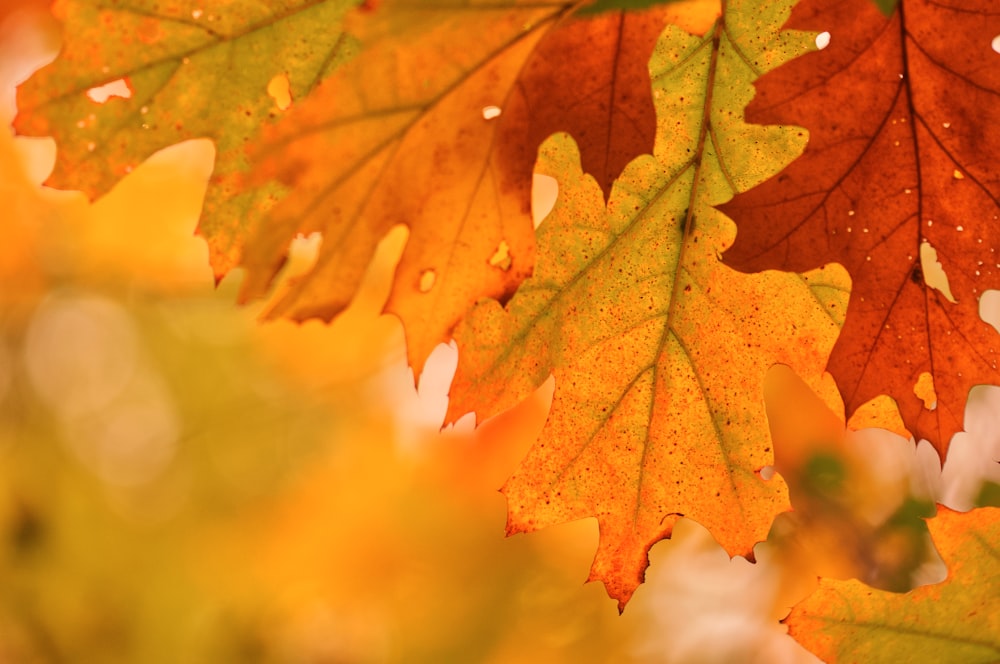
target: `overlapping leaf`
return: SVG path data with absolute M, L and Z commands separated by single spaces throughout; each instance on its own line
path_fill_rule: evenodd
M 776 34 L 789 2 L 729 2 L 723 17 L 705 38 L 671 28 L 663 35 L 651 62 L 659 129 L 655 154 L 634 160 L 615 184 L 606 207 L 597 181 L 581 171 L 573 143 L 563 135 L 544 144 L 538 169 L 560 180 L 558 204 L 539 230 L 539 257 L 536 271 L 505 307 L 489 300 L 477 306 L 457 329 L 460 363 L 451 391 L 450 420 L 473 409 L 481 419 L 514 403 L 554 373 L 556 387 L 551 413 L 539 440 L 503 490 L 508 500 L 508 533 L 520 532 L 587 516 L 597 516 L 601 542 L 591 573 L 623 607 L 643 578 L 649 546 L 668 535 L 679 516 L 688 516 L 707 526 L 730 554 L 749 554 L 754 543 L 764 538 L 775 514 L 787 508 L 787 492 L 781 480 L 764 481 L 756 472 L 773 461 L 761 388 L 766 370 L 776 362 L 786 363 L 811 380 L 819 375 L 839 327 L 831 310 L 843 305 L 845 285 L 831 269 L 804 278 L 787 272 L 745 276 L 722 265 L 717 256 L 732 240 L 732 224 L 710 207 L 777 171 L 802 148 L 802 134 L 777 127 L 752 127 L 739 121 L 754 75 L 804 50 L 803 39 Z
M 276 176 L 295 189 L 251 239 L 243 262 L 248 272 L 243 298 L 262 296 L 282 265 L 289 241 L 297 234 L 320 230 L 324 239 L 317 263 L 276 305 L 271 315 L 331 318 L 351 300 L 378 241 L 396 224 L 406 224 L 411 232 L 386 309 L 403 319 L 411 364 L 417 372 L 435 345 L 447 340 L 456 321 L 480 296 L 508 297 L 532 269 L 535 238 L 529 216 L 531 170 L 539 141 L 557 129 L 571 131 L 584 145 L 585 164 L 606 187 L 630 158 L 651 150 L 655 126 L 646 65 L 652 46 L 666 22 L 683 10 L 666 7 L 639 13 L 612 12 L 585 19 L 567 18 L 580 3 L 529 2 L 521 0 L 470 6 L 462 0 L 426 4 L 388 0 L 349 21 L 349 29 L 363 44 L 359 57 L 335 75 L 269 135 L 260 155 Z
M 247 224 L 262 213 L 278 190 L 272 186 L 248 191 L 241 188 L 248 166 L 244 145 L 264 123 L 280 113 L 267 89 L 274 76 L 286 76 L 293 99 L 304 96 L 347 55 L 349 40 L 337 28 L 353 0 L 288 0 L 276 3 L 189 0 L 167 3 L 144 0 L 60 0 L 53 5 L 54 14 L 65 23 L 64 46 L 57 60 L 41 70 L 19 88 L 16 130 L 23 135 L 55 137 L 58 147 L 56 166 L 46 185 L 81 190 L 93 198 L 104 193 L 153 152 L 186 139 L 207 137 L 215 141 L 217 153 L 213 185 L 208 189 L 200 233 L 206 237 L 217 279 L 236 264 Z M 101 104 L 88 92 L 116 82 L 131 89 L 130 97 L 113 96 Z
M 818 590 L 794 608 L 786 621 L 791 635 L 828 663 L 910 661 L 974 664 L 1000 661 L 1000 614 L 997 610 L 997 590 L 1000 586 L 1000 508 L 982 508 L 963 514 L 940 507 L 938 515 L 927 522 L 933 539 L 949 570 L 948 577 L 943 583 L 920 587 L 904 595 L 876 590 L 854 580 L 840 581 L 822 580 Z
M 714 15 L 712 3 L 702 3 L 707 11 L 688 15 L 663 10 L 638 12 L 616 11 L 586 18 L 574 18 L 552 31 L 539 44 L 518 75 L 516 86 L 507 97 L 498 126 L 497 149 L 502 171 L 518 175 L 518 182 L 527 182 L 523 175 L 533 168 L 539 144 L 552 133 L 562 130 L 570 133 L 580 146 L 583 170 L 597 179 L 606 197 L 610 193 L 612 182 L 633 158 L 653 150 L 656 127 L 655 112 L 651 96 L 648 63 L 654 44 L 667 23 L 684 20 L 689 28 L 708 27 Z
M 831 357 L 830 367 L 845 398 L 848 414 L 876 395 L 887 393 L 896 400 L 906 425 L 919 438 L 928 438 L 943 455 L 953 433 L 961 429 L 968 390 L 976 384 L 1000 384 L 997 364 L 1000 336 L 979 317 L 979 300 L 985 290 L 1000 287 L 1000 173 L 1000 134 L 993 130 L 1000 122 L 1000 55 L 991 48 L 991 40 L 1000 33 L 1000 7 L 992 0 L 961 2 L 903 0 L 889 19 L 866 0 L 804 0 L 796 9 L 788 26 L 830 32 L 830 46 L 773 72 L 759 82 L 757 97 L 747 109 L 748 122 L 801 124 L 811 132 L 806 153 L 776 177 L 721 208 L 738 222 L 739 236 L 724 260 L 740 269 L 809 269 L 835 259 L 849 270 L 854 286 L 845 327 Z M 932 247 L 943 267 L 954 299 L 927 284 Z

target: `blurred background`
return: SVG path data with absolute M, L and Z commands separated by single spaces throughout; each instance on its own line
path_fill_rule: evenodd
M 162 151 L 93 204 L 79 194 L 42 188 L 56 150 L 48 139 L 17 138 L 0 130 L 0 606 L 0 663 L 227 662 L 318 664 L 377 662 L 817 662 L 788 637 L 779 620 L 811 587 L 817 573 L 855 577 L 895 591 L 944 578 L 922 521 L 940 500 L 961 510 L 991 499 L 997 481 L 999 390 L 982 388 L 969 407 L 980 413 L 941 474 L 934 451 L 878 429 L 843 436 L 836 424 L 823 430 L 823 447 L 802 443 L 814 433 L 791 428 L 785 473 L 796 497 L 796 512 L 778 519 L 770 541 L 757 547 L 757 564 L 727 557 L 703 528 L 685 519 L 671 540 L 654 546 L 647 580 L 621 618 L 600 585 L 583 585 L 597 542 L 596 522 L 589 520 L 504 539 L 505 506 L 498 490 L 542 428 L 553 386 L 474 431 L 468 418 L 439 433 L 456 350 L 439 346 L 417 391 L 404 359 L 402 332 L 395 319 L 378 315 L 407 233 L 397 228 L 383 243 L 356 304 L 333 324 L 257 323 L 260 309 L 234 306 L 239 273 L 214 288 L 204 243 L 193 234 L 214 155 L 210 141 L 193 141 Z M 47 14 L 47 1 L 0 2 L 0 123 L 7 127 L 14 113 L 14 86 L 58 52 L 60 28 Z M 300 270 L 315 253 L 317 239 L 297 240 L 290 272 Z M 792 392 L 816 414 L 817 423 L 837 415 L 815 397 Z

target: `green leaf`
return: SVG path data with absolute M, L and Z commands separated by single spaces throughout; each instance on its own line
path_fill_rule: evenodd
M 207 238 L 217 279 L 237 264 L 243 233 L 281 191 L 275 184 L 243 191 L 249 167 L 244 145 L 267 123 L 282 113 L 268 89 L 272 79 L 285 77 L 293 101 L 302 97 L 351 54 L 353 44 L 339 29 L 346 11 L 357 3 L 353 0 L 294 0 L 280 4 L 242 1 L 224 3 L 224 12 L 191 0 L 176 3 L 136 0 L 109 3 L 92 0 L 69 0 L 57 3 L 53 11 L 65 26 L 64 45 L 59 57 L 19 87 L 16 129 L 22 135 L 54 137 L 58 145 L 56 165 L 46 184 L 58 188 L 83 190 L 91 199 L 103 194 L 154 152 L 184 140 L 210 137 L 217 147 L 216 165 L 198 232 Z M 113 83 L 131 92 L 95 102 L 96 90 Z
M 941 507 L 937 516 L 927 522 L 933 540 L 949 570 L 948 578 L 943 583 L 919 587 L 903 595 L 874 589 L 855 580 L 841 581 L 822 579 L 818 590 L 794 608 L 786 621 L 791 635 L 826 662 L 933 662 L 943 664 L 990 664 L 1000 661 L 1000 613 L 997 609 L 997 594 L 1000 584 L 1000 508 L 982 508 L 963 514 Z
M 683 1 L 684 0 L 597 0 L 591 4 L 585 6 L 577 13 L 581 15 L 597 13 L 616 10 L 635 10 L 646 9 L 657 5 L 670 4 Z

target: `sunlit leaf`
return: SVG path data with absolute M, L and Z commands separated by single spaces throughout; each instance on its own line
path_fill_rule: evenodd
M 774 515 L 789 507 L 783 481 L 765 481 L 756 473 L 773 461 L 761 391 L 765 372 L 775 362 L 787 363 L 814 380 L 839 329 L 836 320 L 846 286 L 840 273 L 832 268 L 804 277 L 792 274 L 741 275 L 723 266 L 717 258 L 732 238 L 732 225 L 710 206 L 770 175 L 794 156 L 802 138 L 793 131 L 744 125 L 738 114 L 750 94 L 755 67 L 768 68 L 803 50 L 803 39 L 775 34 L 789 4 L 734 3 L 707 36 L 693 36 L 671 27 L 660 41 L 651 64 L 659 127 L 656 153 L 633 161 L 615 184 L 606 207 L 596 181 L 579 169 L 579 154 L 565 135 L 544 144 L 538 170 L 559 180 L 559 200 L 539 230 L 539 258 L 536 271 L 503 310 L 496 301 L 477 305 L 457 332 L 460 363 L 451 392 L 450 419 L 473 409 L 481 419 L 517 401 L 553 373 L 556 387 L 552 410 L 540 439 L 503 490 L 508 500 L 508 533 L 522 532 L 573 519 L 596 515 L 602 536 L 591 573 L 623 607 L 642 579 L 650 545 L 667 536 L 680 515 L 704 524 L 731 555 L 748 553 L 766 534 Z M 748 28 L 756 20 L 765 20 L 771 33 Z
M 921 587 L 902 595 L 873 589 L 855 581 L 821 581 L 819 590 L 793 609 L 786 622 L 793 637 L 830 664 L 841 662 L 922 661 L 970 664 L 997 662 L 1000 657 L 1000 613 L 996 612 L 997 589 L 1000 584 L 1000 508 L 982 508 L 963 514 L 940 507 L 937 516 L 927 521 L 936 546 L 949 568 L 948 578 L 941 583 Z

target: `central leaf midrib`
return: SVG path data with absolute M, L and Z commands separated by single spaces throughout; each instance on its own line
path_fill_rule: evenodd
M 679 305 L 681 289 L 681 273 L 684 269 L 699 198 L 704 163 L 706 139 L 711 131 L 711 114 L 720 48 L 720 42 L 725 19 L 726 3 L 722 2 L 722 14 L 711 31 L 711 51 L 705 83 L 699 134 L 692 158 L 695 168 L 688 199 L 666 317 L 660 339 L 656 346 L 656 360 L 653 365 L 653 383 L 647 420 L 652 425 L 657 403 L 657 382 L 659 363 L 658 358 L 662 356 L 669 336 L 673 336 L 688 357 L 688 364 L 697 379 L 702 398 L 708 403 L 703 384 L 689 353 L 678 332 L 674 328 L 674 320 Z M 646 461 L 650 445 L 651 426 L 647 426 L 644 433 L 642 454 L 640 458 L 636 505 L 633 516 L 633 527 L 637 527 L 642 504 L 642 491 L 645 478 Z M 723 440 L 709 408 L 709 415 L 713 422 L 720 448 Z M 728 475 L 734 494 L 737 494 L 731 471 Z M 726 458 L 725 450 L 721 448 L 722 456 Z M 745 512 L 740 504 L 741 516 Z

